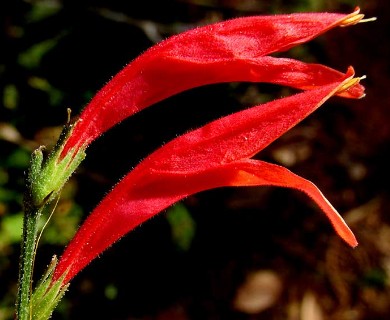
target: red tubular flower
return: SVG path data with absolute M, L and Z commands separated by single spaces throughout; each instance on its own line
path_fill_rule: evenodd
M 73 132 L 63 150 L 62 156 L 66 155 L 71 149 L 85 146 L 111 127 L 131 115 L 159 101 L 179 92 L 201 85 L 223 82 L 239 81 L 276 83 L 304 89 L 314 88 L 334 81 L 343 75 L 339 72 L 322 66 L 310 67 L 296 61 L 276 59 L 263 56 L 276 52 L 280 52 L 310 40 L 332 28 L 358 23 L 363 17 L 358 8 L 349 15 L 332 13 L 309 13 L 239 18 L 191 30 L 170 38 L 151 48 L 128 65 L 111 80 L 92 100 L 84 110 L 74 128 Z M 363 90 L 356 86 L 354 90 Z M 341 94 L 347 96 L 349 92 Z
M 338 234 L 351 246 L 356 246 L 357 242 L 353 234 L 340 216 L 314 184 L 292 173 L 285 168 L 250 158 L 315 110 L 332 95 L 360 91 L 359 79 L 353 78 L 353 70 L 351 67 L 342 78 L 330 84 L 308 91 L 251 108 L 220 119 L 175 139 L 153 153 L 143 161 L 121 181 L 116 186 L 96 208 L 87 219 L 67 248 L 59 262 L 54 276 L 56 280 L 66 272 L 65 284 L 92 260 L 121 237 L 138 225 L 183 198 L 200 191 L 223 186 L 250 186 L 271 185 L 298 189 L 310 196 L 326 214 Z M 361 97 L 361 92 L 354 97 Z
M 113 189 L 89 216 L 65 251 L 54 273 L 54 281 L 65 275 L 64 283 L 68 283 L 76 274 L 98 255 L 133 228 L 183 198 L 201 191 L 223 186 L 252 186 L 271 185 L 292 188 L 302 191 L 311 197 L 327 215 L 338 234 L 351 246 L 357 246 L 356 239 L 341 217 L 315 185 L 284 168 L 251 158 L 334 95 L 358 99 L 364 95 L 364 89 L 353 76 L 352 68 L 345 74 L 319 64 L 308 64 L 293 60 L 265 56 L 274 52 L 286 50 L 295 45 L 305 42 L 334 27 L 355 24 L 363 18 L 358 9 L 351 14 L 312 13 L 272 16 L 241 18 L 195 29 L 173 37 L 152 48 L 128 65 L 101 90 L 84 110 L 69 137 L 62 152 L 62 157 L 84 147 L 108 129 L 125 118 L 169 96 L 192 87 L 219 82 L 238 81 L 267 82 L 290 86 L 307 91 L 230 115 L 180 137 L 160 148 L 143 161 L 121 181 Z

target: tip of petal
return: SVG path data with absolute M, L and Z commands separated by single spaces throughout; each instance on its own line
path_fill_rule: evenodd
M 343 237 L 343 240 L 347 242 L 347 244 L 351 246 L 352 248 L 356 248 L 358 246 L 358 242 L 356 238 L 353 234 L 352 232 L 345 237 Z
M 353 248 L 355 248 L 358 244 L 358 242 L 354 234 L 342 218 L 337 213 L 335 214 L 336 215 L 328 216 L 329 217 L 336 232 L 347 244 Z
M 375 17 L 364 19 L 363 20 L 364 16 L 365 15 L 360 13 L 360 8 L 358 7 L 356 7 L 354 11 L 350 14 L 346 16 L 343 20 L 341 20 L 339 25 L 342 27 L 344 27 L 354 25 L 358 23 L 361 23 L 375 21 L 376 19 L 376 17 Z

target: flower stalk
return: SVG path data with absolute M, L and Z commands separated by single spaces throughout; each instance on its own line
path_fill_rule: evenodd
M 25 203 L 25 209 L 23 226 L 23 230 L 19 271 L 19 283 L 17 300 L 16 305 L 16 318 L 19 320 L 29 320 L 31 317 L 31 300 L 32 278 L 37 235 L 37 226 L 43 207 L 39 208 L 32 206 L 30 200 L 26 198 Z

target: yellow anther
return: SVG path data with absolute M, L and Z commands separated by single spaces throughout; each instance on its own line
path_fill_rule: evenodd
M 375 21 L 378 19 L 375 17 L 370 17 L 372 18 L 363 19 L 358 22 L 360 23 L 362 23 Z
M 361 23 L 375 21 L 376 19 L 376 17 L 375 17 L 364 19 L 364 14 L 360 14 L 360 9 L 358 8 L 356 8 L 356 10 L 345 18 L 345 19 L 340 22 L 340 26 L 343 27 L 354 25 L 358 23 Z
M 346 80 L 346 82 L 337 90 L 336 94 L 339 94 L 345 91 L 346 91 L 352 87 L 357 84 L 362 80 L 366 78 L 366 76 L 361 76 L 363 77 L 350 78 L 352 79 Z M 361 98 L 365 96 L 360 97 Z

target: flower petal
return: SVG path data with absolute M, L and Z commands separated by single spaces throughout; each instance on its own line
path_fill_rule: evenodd
M 261 150 L 317 108 L 331 96 L 343 90 L 347 90 L 350 83 L 356 85 L 351 68 L 343 80 L 289 97 L 264 104 L 220 119 L 180 137 L 163 146 L 143 161 L 132 171 L 108 194 L 87 219 L 67 248 L 59 262 L 53 280 L 57 279 L 67 271 L 66 283 L 93 259 L 121 237 L 138 225 L 172 204 L 189 195 L 200 191 L 221 186 L 242 185 L 260 185 L 265 184 L 278 185 L 300 189 L 310 195 L 326 213 L 341 236 L 351 244 L 355 245 L 350 234 L 335 211 L 318 190 L 310 183 L 276 166 L 253 163 L 247 159 Z M 240 167 L 254 165 L 245 171 Z M 270 172 L 261 172 L 262 168 L 269 168 Z M 282 174 L 279 180 L 275 172 Z
M 352 232 L 343 219 L 336 210 L 329 202 L 318 188 L 311 182 L 295 174 L 283 167 L 268 163 L 249 159 L 234 163 L 235 164 L 231 167 L 238 172 L 236 179 L 231 181 L 231 186 L 268 185 L 291 188 L 299 190 L 305 193 L 314 200 L 326 215 L 331 222 L 338 235 L 352 247 L 356 247 L 358 243 Z
M 347 84 L 353 83 L 352 87 L 357 85 L 358 78 L 353 78 L 354 72 L 353 68 L 349 68 L 344 78 L 335 83 L 329 84 L 313 90 L 301 93 L 244 110 L 210 123 L 199 129 L 177 138 L 156 151 L 137 167 L 135 171 L 141 171 L 152 168 L 158 170 L 187 172 L 196 171 L 200 168 L 204 169 L 226 163 L 251 157 L 260 151 L 314 111 L 331 96 L 337 93 L 341 93 L 340 89 L 347 90 L 352 90 Z
M 275 58 L 261 58 L 271 53 L 286 50 L 296 45 L 306 42 L 336 26 L 341 25 L 346 21 L 350 24 L 351 18 L 355 24 L 361 15 L 358 10 L 348 15 L 332 13 L 306 13 L 283 15 L 248 17 L 226 21 L 191 30 L 170 38 L 151 48 L 128 65 L 113 78 L 92 100 L 84 110 L 75 126 L 62 154 L 65 155 L 72 147 L 88 144 L 114 125 L 133 114 L 169 96 L 194 87 L 212 83 L 238 81 L 273 82 L 300 88 L 306 88 L 333 82 L 340 73 L 329 68 L 314 67 L 321 76 L 307 78 L 307 82 L 303 84 L 299 73 L 304 65 L 287 60 L 278 62 Z M 318 85 L 316 79 L 322 79 Z

